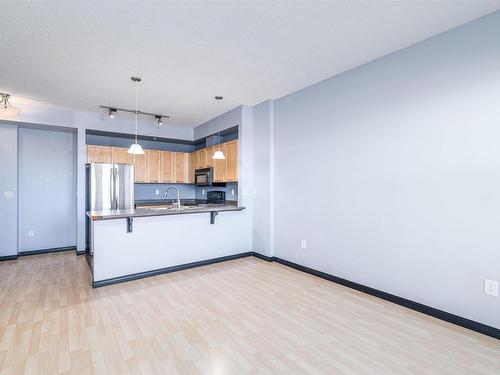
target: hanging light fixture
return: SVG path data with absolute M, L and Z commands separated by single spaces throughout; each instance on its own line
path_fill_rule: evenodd
M 142 81 L 140 77 L 131 77 L 131 80 L 136 83 L 135 98 L 135 141 L 130 147 L 128 150 L 128 153 L 133 154 L 144 154 L 144 152 L 141 146 L 138 142 L 138 113 L 139 115 L 138 106 L 138 83 Z
M 108 113 L 109 118 L 113 119 L 115 116 L 116 111 L 117 113 L 117 109 L 113 108 L 109 108 Z
M 0 93 L 0 116 L 16 116 L 22 113 L 22 110 L 16 107 L 12 106 L 12 105 L 9 101 L 10 95 L 5 93 Z
M 162 124 L 162 116 L 158 115 L 155 115 L 155 117 L 157 120 L 157 129 L 159 129 Z
M 212 159 L 219 160 L 223 160 L 225 159 L 225 155 L 224 155 L 223 151 L 222 151 L 218 149 L 217 148 L 212 157 Z M 220 131 L 218 134 L 218 139 L 220 136 Z

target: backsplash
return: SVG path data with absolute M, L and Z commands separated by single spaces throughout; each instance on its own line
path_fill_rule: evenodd
M 164 194 L 166 190 L 169 186 L 175 186 L 180 190 L 180 199 L 195 199 L 195 184 L 174 184 L 170 183 L 160 184 L 155 184 L 147 183 L 149 184 L 135 183 L 135 200 L 164 199 Z M 168 196 L 169 199 L 175 197 L 176 195 L 174 190 L 170 190 Z M 159 195 L 156 195 L 156 190 L 159 190 Z
M 236 183 L 228 183 L 227 182 L 226 187 L 208 187 L 196 186 L 195 189 L 195 195 L 196 199 L 206 199 L 206 195 L 207 191 L 225 191 L 226 193 L 226 200 L 233 201 L 237 201 L 238 199 L 238 183 L 234 182 Z M 204 192 L 206 194 L 203 194 L 203 190 Z M 234 190 L 234 195 L 232 194 L 233 192 Z
M 164 193 L 169 186 L 175 186 L 180 190 L 180 199 L 206 199 L 206 193 L 209 191 L 222 191 L 226 192 L 226 200 L 234 201 L 238 201 L 238 183 L 227 183 L 225 187 L 206 187 L 196 186 L 193 184 L 176 184 L 168 183 L 164 184 L 138 183 L 135 184 L 135 200 L 141 200 L 164 199 Z M 175 191 L 169 191 L 168 199 L 175 197 Z M 159 195 L 156 195 L 156 190 L 159 190 Z M 234 190 L 234 195 L 232 194 Z

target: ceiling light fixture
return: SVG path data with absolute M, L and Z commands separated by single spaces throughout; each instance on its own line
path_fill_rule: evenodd
M 138 106 L 138 85 L 140 81 L 141 83 L 141 78 L 139 77 L 134 77 L 135 76 L 131 77 L 131 79 L 136 84 L 135 91 L 135 143 L 133 143 L 130 147 L 128 151 L 128 153 L 133 154 L 144 154 L 144 152 L 141 146 L 138 142 L 138 113 L 139 115 Z
M 0 116 L 16 116 L 22 113 L 22 109 L 15 107 L 9 102 L 10 94 L 2 93 L 0 93 Z
M 221 150 L 220 150 L 217 148 L 212 157 L 212 159 L 217 160 L 224 160 L 225 158 L 224 152 Z M 216 135 L 218 135 L 218 138 L 220 138 L 220 132 Z M 220 143 L 220 140 L 219 141 Z
M 162 124 L 162 116 L 158 115 L 155 116 L 155 117 L 157 120 L 157 129 L 159 129 Z
M 108 113 L 109 118 L 113 119 L 115 117 L 115 113 L 118 111 L 114 108 L 109 108 Z

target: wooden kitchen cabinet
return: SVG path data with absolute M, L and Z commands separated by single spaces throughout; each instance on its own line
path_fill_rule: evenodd
M 169 151 L 161 151 L 161 158 L 160 167 L 161 171 L 160 176 L 160 182 L 165 183 L 170 183 L 174 182 L 174 153 Z
M 146 182 L 153 183 L 160 183 L 160 171 L 161 173 L 160 164 L 160 150 L 146 150 L 147 158 L 146 156 L 147 166 L 146 170 L 147 174 Z
M 212 157 L 216 149 L 216 147 L 214 146 L 212 146 L 205 149 L 206 151 L 206 167 L 214 167 L 214 160 Z
M 180 152 L 175 152 L 174 155 L 175 175 L 174 182 L 179 183 L 186 183 L 188 179 L 187 177 L 188 173 L 187 174 L 188 162 L 188 153 Z
M 198 161 L 198 153 L 196 152 L 191 152 L 189 155 L 188 175 L 188 183 L 194 183 L 195 181 L 195 172 Z
M 147 153 L 141 155 L 137 154 L 133 155 L 134 172 L 135 176 L 135 182 L 141 183 L 142 182 L 147 182 Z
M 105 146 L 87 145 L 87 162 L 92 163 L 116 163 L 133 164 L 135 172 L 135 182 L 140 183 L 195 183 L 195 169 L 214 167 L 214 182 L 238 182 L 238 140 L 232 141 L 202 149 L 190 153 L 155 150 L 146 150 L 144 155 L 130 155 L 127 148 Z M 224 151 L 226 159 L 218 160 L 213 159 L 213 153 L 218 150 Z
M 217 182 L 225 182 L 226 180 L 226 159 L 212 159 L 213 163 L 214 171 L 214 181 Z M 211 148 L 211 152 L 210 157 L 212 157 L 214 152 L 218 150 L 222 151 L 226 156 L 226 149 L 225 144 L 221 144 Z
M 115 147 L 111 147 L 111 162 L 114 163 L 133 164 L 133 154 L 128 153 L 128 149 L 127 148 Z
M 105 146 L 87 145 L 87 162 L 90 163 L 111 163 L 111 147 L 109 146 Z
M 227 182 L 234 182 L 238 181 L 238 140 L 234 140 L 229 142 L 225 143 L 226 170 L 226 174 L 225 178 Z
M 197 151 L 198 153 L 198 168 L 206 168 L 207 166 L 207 150 L 208 149 L 204 148 Z

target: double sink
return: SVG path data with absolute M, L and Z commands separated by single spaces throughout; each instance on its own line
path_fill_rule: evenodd
M 177 206 L 173 204 L 169 204 L 158 206 L 151 207 L 147 207 L 148 209 L 156 211 L 163 211 L 167 210 L 176 211 L 181 211 L 197 209 L 208 207 L 216 206 L 220 206 L 220 204 L 198 204 L 189 203 L 185 204 L 181 204 L 181 208 L 177 208 Z

